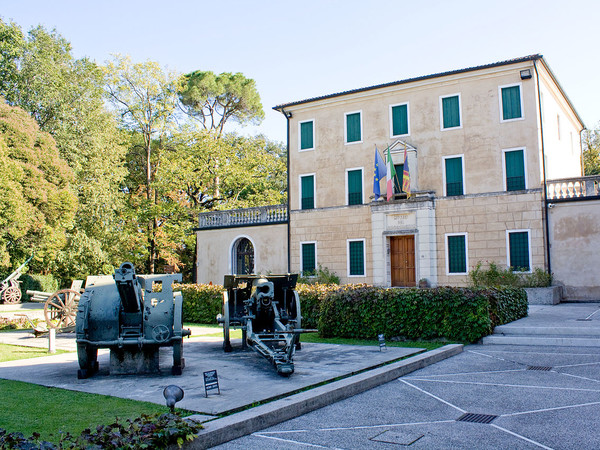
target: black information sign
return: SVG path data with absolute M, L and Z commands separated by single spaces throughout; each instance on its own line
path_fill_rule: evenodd
M 380 351 L 385 350 L 387 349 L 385 341 L 384 334 L 378 334 L 379 347 Z
M 220 396 L 220 391 L 217 372 L 215 369 L 211 371 L 203 372 L 205 392 L 205 396 L 208 397 L 208 391 L 211 390 L 217 389 Z

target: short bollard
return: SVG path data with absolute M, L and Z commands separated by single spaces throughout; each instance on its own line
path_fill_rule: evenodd
M 56 329 L 52 328 L 49 331 L 49 347 L 48 352 L 51 353 L 56 353 Z

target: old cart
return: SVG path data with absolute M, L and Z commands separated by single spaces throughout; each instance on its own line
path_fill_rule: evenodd
M 26 265 L 27 265 L 34 255 L 32 254 L 27 260 L 5 279 L 2 282 L 0 286 L 0 299 L 2 303 L 9 304 L 13 304 L 18 303 L 21 299 L 22 294 L 20 288 L 18 279 L 22 274 L 21 272 Z
M 31 301 L 36 302 L 44 302 L 44 318 L 49 328 L 59 329 L 63 331 L 72 331 L 75 326 L 78 304 L 82 291 L 83 280 L 74 280 L 70 289 L 63 289 L 52 293 L 30 290 L 26 293 L 31 296 Z

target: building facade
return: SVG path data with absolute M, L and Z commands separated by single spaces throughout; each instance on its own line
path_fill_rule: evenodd
M 414 286 L 422 279 L 433 285 L 465 286 L 470 268 L 490 261 L 527 272 L 537 268 L 548 269 L 547 203 L 544 188 L 546 180 L 582 176 L 580 135 L 583 123 L 541 55 L 527 57 L 364 88 L 275 106 L 287 118 L 289 167 L 287 220 L 276 225 L 279 231 L 267 233 L 270 245 L 281 250 L 279 254 L 257 256 L 266 272 L 285 271 L 311 273 L 320 265 L 336 273 L 343 283 L 366 283 L 385 286 Z M 224 254 L 229 263 L 217 266 L 234 274 L 235 240 L 247 235 L 260 248 L 259 228 L 241 223 L 234 230 L 222 231 L 220 249 L 214 246 L 219 228 L 208 229 L 201 224 L 198 230 L 198 282 L 222 278 L 215 264 L 202 268 L 200 260 Z M 395 180 L 394 197 L 389 201 L 373 196 L 375 151 L 387 156 L 388 150 L 400 179 Z M 407 154 L 411 196 L 402 191 L 401 176 Z M 385 178 L 379 186 L 385 192 Z

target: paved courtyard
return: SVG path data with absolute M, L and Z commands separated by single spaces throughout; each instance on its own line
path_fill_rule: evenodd
M 527 449 L 531 448 L 574 449 L 600 448 L 600 348 L 505 346 L 470 345 L 460 354 L 353 397 L 215 448 L 222 449 L 297 449 L 302 448 L 383 449 L 408 447 L 418 449 L 476 448 L 481 449 Z M 472 413 L 471 419 L 479 422 L 460 421 L 468 413 Z

